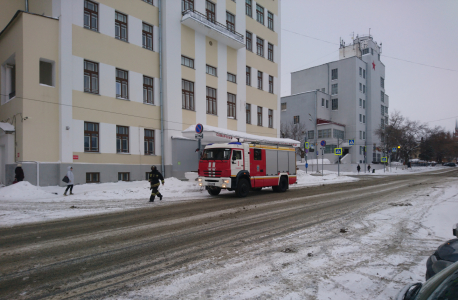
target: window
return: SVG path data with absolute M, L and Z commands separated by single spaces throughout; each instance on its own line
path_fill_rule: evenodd
M 293 124 L 299 124 L 300 122 L 300 116 L 294 116 L 293 119 Z
M 257 109 L 257 124 L 258 126 L 262 126 L 262 107 L 258 106 Z
M 344 131 L 335 129 L 333 129 L 333 137 L 336 138 L 340 139 L 344 139 Z
M 309 130 L 311 131 L 308 131 L 307 135 L 308 137 L 308 139 L 314 139 L 314 130 Z
M 384 88 L 384 78 L 382 77 L 380 77 L 380 83 L 382 88 Z
M 217 76 L 217 70 L 216 68 L 209 65 L 206 65 L 206 73 L 213 76 Z
M 87 0 L 85 0 L 84 5 L 84 27 L 91 30 L 98 31 L 98 4 L 94 2 Z
M 325 105 L 325 100 L 326 99 L 322 98 L 321 105 L 323 108 Z
M 248 104 L 247 102 L 246 107 L 246 122 L 247 124 L 251 124 L 251 104 Z
M 194 69 L 194 59 L 189 58 L 185 56 L 181 56 L 181 64 L 183 65 Z
M 332 69 L 331 74 L 331 79 L 333 80 L 337 80 L 338 78 L 338 69 Z
M 363 100 L 363 109 L 367 108 L 366 107 L 366 104 L 365 106 L 366 102 L 367 101 Z
M 359 139 L 362 139 L 362 131 L 359 131 L 359 135 L 360 135 Z
M 6 77 L 6 82 L 4 82 L 6 85 L 6 93 L 8 100 L 9 100 L 15 97 L 16 93 L 15 94 L 16 82 L 16 67 L 14 63 L 15 62 L 11 63 L 9 63 L 5 65 Z
M 335 145 L 326 145 L 324 150 L 324 154 L 332 154 L 334 153 L 334 149 L 338 147 Z
M 359 67 L 359 75 L 361 78 L 362 74 L 362 69 L 363 68 Z
M 256 18 L 258 22 L 264 25 L 264 8 L 261 6 L 257 4 L 256 5 Z
M 154 155 L 155 153 L 155 142 L 154 137 L 155 139 L 154 130 L 146 129 L 144 129 L 144 154 L 147 155 Z
M 250 51 L 252 51 L 252 33 L 251 33 L 247 31 L 246 32 L 246 49 Z
M 331 88 L 332 86 L 331 95 L 339 94 L 338 93 L 338 84 L 332 84 Z
M 268 111 L 268 126 L 269 128 L 273 128 L 273 111 L 274 110 L 270 109 Z
M 251 67 L 246 66 L 246 85 L 251 86 Z
M 381 91 L 381 102 L 384 102 L 384 93 L 385 92 Z
M 206 113 L 209 114 L 217 115 L 217 106 L 216 89 L 208 87 L 206 89 L 206 96 L 207 108 Z
M 331 129 L 324 129 L 322 130 L 318 130 L 318 138 L 331 138 Z
M 53 86 L 54 86 L 53 81 L 53 63 L 51 62 L 44 61 L 40 60 L 39 65 L 40 68 L 39 73 L 39 83 L 44 85 Z
M 366 71 L 367 70 L 363 69 L 363 78 L 366 78 Z
M 274 80 L 273 76 L 270 76 L 269 74 L 269 93 L 273 93 L 274 91 L 274 84 L 273 80 Z
M 99 93 L 98 84 L 98 79 L 99 75 L 98 68 L 98 63 L 92 62 L 85 60 L 84 63 L 84 91 L 86 92 L 98 94 Z
M 388 116 L 385 116 L 385 124 L 388 125 Z
M 118 172 L 118 181 L 130 181 L 130 173 L 128 172 Z
M 254 152 L 253 156 L 254 160 L 262 160 L 262 150 L 260 149 L 254 149 L 254 151 L 252 152 Z
M 128 99 L 128 72 L 124 70 L 118 69 L 116 69 L 116 96 L 117 98 Z
M 117 126 L 116 129 L 116 137 L 117 153 L 129 153 L 129 127 L 123 126 Z
M 385 125 L 384 118 L 381 118 L 381 129 L 385 129 Z
M 287 107 L 287 103 L 281 103 L 281 109 L 282 111 L 286 111 Z
M 228 72 L 227 75 L 227 81 L 231 82 L 236 83 L 236 75 L 232 74 Z
M 87 152 L 99 152 L 99 123 L 84 122 L 84 151 Z
M 232 14 L 228 12 L 226 12 L 226 25 L 228 30 L 234 33 L 235 33 L 235 16 Z
M 96 173 L 92 172 L 90 173 L 86 173 L 86 183 L 99 183 L 100 181 L 100 173 Z
M 149 4 L 153 5 L 153 0 L 142 0 L 145 2 Z
M 366 123 L 366 117 L 367 116 L 363 115 L 363 123 Z
M 338 110 L 338 99 L 332 99 L 332 110 Z
M 264 40 L 258 37 L 257 38 L 257 55 L 264 57 Z
M 186 80 L 182 79 L 182 107 L 183 109 L 194 110 L 194 83 Z
M 214 23 L 216 22 L 216 17 L 215 13 L 216 11 L 215 4 L 207 0 L 206 3 L 206 15 L 208 20 Z
M 361 124 L 362 120 L 362 114 L 359 114 L 359 121 Z
M 182 0 L 182 10 L 183 12 L 189 10 L 194 10 L 194 0 Z
M 385 106 L 385 113 L 388 114 L 388 108 L 389 107 Z
M 274 46 L 272 44 L 268 43 L 268 60 L 272 61 L 273 63 L 274 59 Z
M 367 48 L 366 48 L 362 50 L 362 55 L 368 54 L 369 53 L 369 49 Z
M 321 90 L 324 94 L 325 92 L 325 88 L 322 88 Z
M 274 17 L 273 12 L 272 14 L 269 10 L 268 12 L 268 28 L 272 30 L 274 30 Z
M 366 133 L 367 132 L 363 131 L 363 139 L 366 139 Z
M 123 41 L 128 41 L 127 27 L 127 15 L 117 12 L 115 14 L 115 38 L 116 38 Z
M 150 50 L 153 50 L 153 26 L 143 23 L 142 38 L 142 42 L 143 48 Z
M 373 48 L 371 48 L 371 55 L 373 55 Z
M 384 107 L 385 106 L 381 105 L 381 115 L 383 116 L 385 111 Z
M 146 103 L 150 104 L 154 104 L 154 82 L 153 78 L 145 76 L 143 76 L 143 102 Z
M 227 106 L 227 116 L 230 118 L 236 118 L 236 95 L 234 94 L 228 93 Z
M 366 91 L 366 87 L 367 86 L 363 85 L 363 93 L 367 92 Z
M 362 83 L 359 83 L 359 90 L 362 91 Z
M 263 88 L 263 73 L 260 71 L 258 71 L 258 89 L 262 90 Z
M 245 7 L 246 9 L 245 8 L 246 14 L 247 16 L 252 17 L 252 0 L 246 0 L 246 3 Z
M 359 102 L 359 106 L 362 107 L 362 99 L 360 97 Z

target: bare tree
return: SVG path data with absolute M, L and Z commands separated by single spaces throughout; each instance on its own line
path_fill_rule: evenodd
M 300 122 L 295 124 L 293 123 L 295 122 L 286 123 L 282 122 L 280 128 L 281 137 L 284 138 L 288 138 L 299 141 L 301 142 L 299 147 L 296 148 L 296 154 L 300 155 L 301 159 L 305 157 L 305 151 L 304 146 L 306 131 L 306 126 L 305 124 Z

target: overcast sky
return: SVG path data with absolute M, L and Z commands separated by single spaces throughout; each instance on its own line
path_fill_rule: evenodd
M 290 95 L 291 72 L 308 68 L 339 59 L 339 39 L 343 38 L 348 46 L 351 42 L 352 34 L 368 34 L 369 30 L 375 41 L 382 44 L 382 61 L 386 66 L 385 91 L 390 97 L 390 113 L 396 110 L 411 119 L 426 122 L 431 126 L 441 126 L 450 131 L 455 128 L 455 119 L 458 119 L 458 0 L 282 0 L 282 37 L 282 68 L 281 73 L 282 79 L 281 96 Z M 408 60 L 416 63 L 405 62 L 401 60 Z

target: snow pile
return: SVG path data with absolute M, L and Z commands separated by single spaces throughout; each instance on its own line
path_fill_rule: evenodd
M 27 199 L 31 200 L 32 199 L 50 197 L 54 195 L 48 192 L 47 192 L 40 188 L 33 185 L 26 181 L 23 181 L 6 187 L 2 187 L 0 191 L 0 200 L 5 199 Z
M 321 173 L 310 172 L 306 173 L 306 171 L 298 170 L 297 173 L 297 184 L 289 187 L 293 188 L 298 187 L 311 186 L 325 184 L 336 183 L 347 182 L 358 181 L 359 179 L 352 177 L 340 175 L 339 177 L 336 172 L 328 171 L 324 170 L 323 177 Z
M 313 164 L 313 165 L 320 164 L 331 164 L 330 160 L 328 159 L 307 159 L 307 164 L 308 162 L 309 166 Z M 297 165 L 305 165 L 305 160 L 304 158 L 304 162 L 298 161 L 297 160 Z

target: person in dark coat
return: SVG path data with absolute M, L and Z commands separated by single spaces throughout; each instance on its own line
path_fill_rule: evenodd
M 161 181 L 163 186 L 164 184 L 164 179 L 161 173 L 157 170 L 156 166 L 152 166 L 151 168 L 152 172 L 149 175 L 149 181 L 151 185 L 151 190 L 152 190 L 149 202 L 154 202 L 155 197 L 158 196 L 161 201 L 163 197 L 163 196 L 158 190 Z
M 370 174 L 371 167 L 369 164 L 368 166 L 367 169 L 368 167 L 368 171 Z
M 22 166 L 21 164 L 17 164 L 17 166 L 15 170 L 15 176 L 16 182 L 19 182 L 24 180 L 25 176 L 23 171 Z
M 361 169 L 360 165 L 358 164 L 357 168 L 358 174 L 360 173 L 360 169 Z

